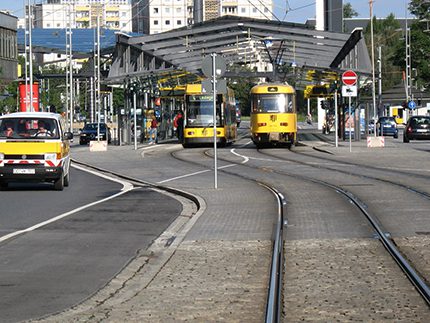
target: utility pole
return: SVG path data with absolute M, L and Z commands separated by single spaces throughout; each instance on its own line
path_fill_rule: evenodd
M 96 57 L 94 61 L 95 67 L 95 80 L 96 78 L 95 87 L 96 85 L 95 94 L 95 101 L 97 112 L 97 117 L 98 129 L 97 133 L 98 141 L 100 140 L 100 124 L 101 120 L 100 97 L 100 47 L 100 12 L 98 12 L 97 17 L 97 31 L 96 50 L 95 55 Z
M 369 0 L 370 14 L 371 34 L 371 53 L 372 73 L 372 97 L 374 112 L 374 119 L 375 121 L 374 130 L 375 138 L 377 135 L 376 126 L 377 112 L 376 105 L 375 84 L 375 73 L 374 46 L 373 25 L 373 0 Z
M 34 112 L 33 99 L 33 72 L 32 55 L 33 57 L 32 50 L 32 7 L 31 0 L 27 0 L 26 20 L 25 41 L 25 52 L 26 50 L 25 59 L 25 80 L 26 102 L 26 111 Z
M 72 21 L 71 17 L 72 13 L 71 7 L 72 3 L 69 3 L 67 8 L 68 18 L 66 29 L 66 53 L 67 57 L 66 76 L 66 83 L 67 99 L 68 99 L 67 103 L 69 122 L 69 126 L 70 132 L 73 132 L 73 114 L 74 110 L 73 103 L 74 99 L 73 98 L 73 65 L 72 42 Z
M 382 48 L 380 45 L 378 48 L 378 113 L 379 115 L 379 110 L 382 106 L 382 52 Z M 385 111 L 384 111 L 382 115 L 385 115 Z
M 408 105 L 412 95 L 411 90 L 411 50 L 410 46 L 411 38 L 410 34 L 411 32 L 409 26 L 408 28 L 407 9 L 407 3 L 405 3 L 405 75 L 405 84 L 406 100 L 406 104 Z M 406 108 L 404 111 L 406 115 L 405 121 L 409 118 L 408 111 Z

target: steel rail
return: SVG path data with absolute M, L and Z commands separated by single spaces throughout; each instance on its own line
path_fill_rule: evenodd
M 375 230 L 377 232 L 379 239 L 389 253 L 406 275 L 420 293 L 429 306 L 430 304 L 430 288 L 404 257 L 402 255 L 398 249 L 394 244 L 391 239 L 389 239 L 375 219 L 368 213 L 364 204 L 360 201 L 352 194 L 341 189 L 337 188 L 338 191 L 348 197 L 361 211 L 364 214 Z
M 335 185 L 324 181 L 311 178 L 306 176 L 288 173 L 289 172 L 278 171 L 274 171 L 275 173 L 292 176 L 293 177 L 302 179 L 323 185 L 331 188 L 345 196 L 358 207 L 361 212 L 365 215 L 377 234 L 379 239 L 385 248 L 396 262 L 426 302 L 430 306 L 430 288 L 421 277 L 403 256 L 394 244 L 386 235 L 379 224 L 377 222 L 366 210 L 366 205 L 351 193 Z M 252 168 L 254 167 L 241 164 L 240 165 Z
M 273 232 L 273 248 L 267 300 L 266 304 L 265 321 L 267 323 L 277 323 L 281 321 L 282 298 L 282 285 L 284 258 L 284 228 L 287 224 L 287 220 L 284 216 L 284 208 L 286 204 L 286 199 L 279 191 L 265 183 L 255 181 L 260 185 L 272 192 L 276 197 L 278 205 L 278 215 L 275 228 Z M 95 166 L 91 165 L 72 159 L 72 162 L 86 167 L 137 183 L 163 190 L 180 195 L 191 200 L 200 208 L 200 203 L 197 197 L 188 193 L 177 189 L 155 184 L 121 174 Z
M 278 190 L 268 184 L 256 180 L 250 177 L 231 173 L 225 170 L 222 170 L 223 172 L 255 182 L 272 192 L 276 197 L 278 205 L 278 210 L 275 228 L 272 234 L 273 247 L 272 256 L 267 299 L 266 303 L 265 320 L 266 323 L 277 323 L 281 321 L 282 299 L 282 284 L 284 261 L 284 228 L 287 224 L 287 220 L 284 214 L 284 208 L 286 204 L 286 199 Z M 175 151 L 170 154 L 176 159 L 185 160 L 176 156 Z M 202 165 L 194 161 L 187 161 L 187 162 L 201 166 Z M 208 155 L 207 150 L 203 153 L 213 158 L 213 156 Z
M 198 197 L 192 194 L 182 190 L 166 186 L 154 184 L 155 183 L 148 182 L 135 178 L 125 175 L 109 170 L 105 169 L 72 159 L 71 162 L 80 165 L 105 173 L 110 174 L 119 178 L 127 180 L 138 184 L 143 185 L 161 190 L 181 196 L 192 201 L 196 206 L 198 211 L 201 207 L 201 203 Z
M 330 167 L 326 166 L 316 165 L 308 162 L 293 160 L 295 159 L 285 158 L 270 154 L 259 151 L 260 153 L 266 155 L 301 165 L 305 165 L 309 167 L 320 169 L 325 169 L 331 171 L 362 178 L 365 178 L 390 184 L 407 190 L 429 200 L 430 200 L 430 194 L 426 192 L 416 189 L 410 186 L 387 179 L 374 176 L 367 175 L 363 173 L 354 173 L 350 171 L 343 170 Z M 304 153 L 295 151 L 291 151 L 292 153 L 303 156 L 310 157 L 316 159 L 320 159 L 340 164 L 344 164 L 352 166 L 357 166 L 363 168 L 363 170 L 370 169 L 385 172 L 392 172 L 392 170 L 381 167 L 376 167 L 368 165 L 362 165 L 354 163 L 344 161 L 340 161 L 328 158 L 320 157 L 310 156 Z M 403 174 L 421 178 L 430 178 L 430 176 L 423 175 L 418 177 L 418 174 L 404 172 L 398 172 Z M 320 151 L 320 150 L 314 148 L 315 150 Z
M 269 284 L 267 301 L 266 306 L 265 323 L 271 323 L 280 322 L 282 305 L 282 284 L 284 257 L 284 252 L 283 248 L 284 242 L 284 228 L 287 224 L 287 220 L 284 217 L 284 207 L 286 203 L 284 196 L 274 188 L 263 183 L 258 183 L 268 189 L 276 196 L 278 204 L 278 216 L 276 225 L 274 230 L 272 259 L 271 266 Z
M 352 202 L 353 202 L 366 217 L 376 232 L 380 241 L 405 274 L 425 300 L 429 306 L 430 304 L 430 288 L 422 278 L 402 255 L 391 239 L 389 239 L 374 217 L 372 217 L 366 209 L 366 205 L 350 192 L 330 183 L 324 181 L 311 178 L 301 175 L 291 174 L 289 175 L 308 180 L 331 188 L 347 197 Z M 428 194 L 414 190 L 405 186 L 406 188 L 427 198 L 428 198 Z M 394 183 L 376 178 L 373 179 L 379 180 L 402 186 L 404 185 Z M 342 172 L 341 171 L 328 168 L 328 170 Z M 312 165 L 309 165 L 309 163 L 305 163 L 307 166 L 316 167 Z M 284 172 L 276 172 L 280 174 Z M 273 157 L 280 158 L 275 156 Z

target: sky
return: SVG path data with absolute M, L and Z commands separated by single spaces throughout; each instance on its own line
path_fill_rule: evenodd
M 315 0 L 274 0 L 274 12 L 277 18 L 282 21 L 301 23 L 306 22 L 307 18 L 311 18 L 315 17 Z M 383 18 L 392 13 L 397 17 L 405 17 L 405 8 L 408 1 L 406 0 L 373 0 L 373 11 L 375 16 Z M 5 9 L 10 11 L 14 15 L 18 17 L 22 17 L 24 12 L 24 4 L 28 2 L 28 0 L 0 0 L 0 9 Z M 369 0 L 344 0 L 344 3 L 350 2 L 353 9 L 359 13 L 358 18 L 368 18 L 370 15 Z M 30 0 L 32 4 L 35 0 Z M 37 4 L 40 0 L 36 0 Z

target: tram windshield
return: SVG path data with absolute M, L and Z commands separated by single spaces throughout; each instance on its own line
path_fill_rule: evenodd
M 187 126 L 198 127 L 204 127 L 213 126 L 213 95 L 187 95 L 186 120 Z M 221 125 L 220 124 L 220 117 L 219 119 L 220 111 L 220 102 L 219 97 L 216 103 L 217 126 Z
M 252 101 L 252 112 L 257 113 L 273 113 L 277 112 L 282 113 L 289 112 L 291 113 L 295 112 L 295 107 L 293 98 L 293 94 L 254 94 Z

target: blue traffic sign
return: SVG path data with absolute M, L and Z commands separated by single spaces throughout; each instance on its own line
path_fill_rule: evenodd
M 412 109 L 412 110 L 416 108 L 416 103 L 413 101 L 409 101 L 408 104 L 408 108 Z

